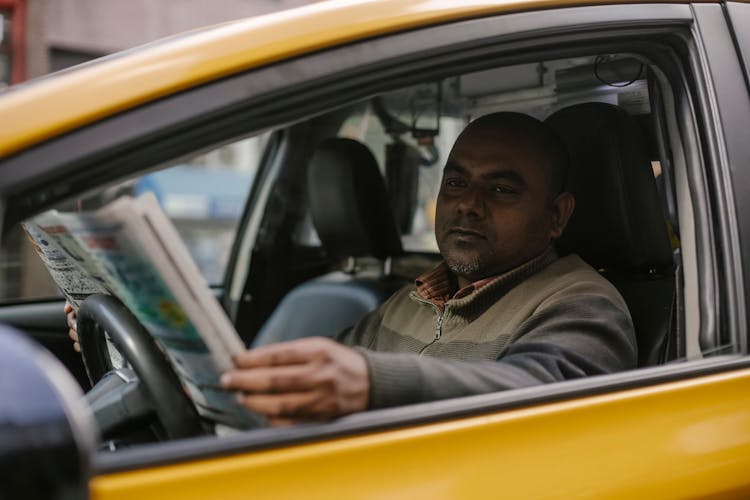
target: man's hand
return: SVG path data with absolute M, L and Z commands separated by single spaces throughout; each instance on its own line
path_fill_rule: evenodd
M 76 351 L 80 353 L 80 345 L 78 341 L 77 326 L 77 314 L 70 303 L 66 301 L 64 308 L 64 313 L 66 314 L 66 318 L 69 329 L 69 336 L 74 342 L 73 346 Z
M 363 355 L 352 349 L 341 345 L 327 338 L 307 338 L 288 342 L 265 346 L 243 352 L 234 358 L 236 368 L 224 374 L 221 381 L 224 388 L 238 390 L 240 402 L 250 410 L 266 415 L 272 425 L 283 425 L 300 422 L 326 420 L 339 416 L 367 409 L 369 398 L 369 377 L 367 364 Z

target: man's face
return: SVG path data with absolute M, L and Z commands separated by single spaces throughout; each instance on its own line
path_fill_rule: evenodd
M 505 272 L 540 254 L 548 245 L 552 237 L 558 237 L 566 220 L 561 225 L 547 178 L 539 156 L 521 141 L 506 137 L 499 131 L 478 129 L 467 129 L 458 139 L 451 152 L 445 167 L 436 209 L 436 238 L 441 254 L 451 269 L 458 277 L 461 286 L 482 278 Z

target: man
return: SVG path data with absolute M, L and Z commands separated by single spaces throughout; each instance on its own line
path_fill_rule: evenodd
M 221 384 L 236 391 L 246 407 L 267 416 L 273 425 L 327 419 L 363 410 L 482 393 L 634 368 L 637 354 L 632 323 L 625 303 L 614 287 L 575 255 L 557 258 L 552 241 L 561 235 L 574 207 L 573 195 L 563 190 L 565 175 L 565 152 L 555 135 L 542 122 L 518 113 L 497 113 L 475 120 L 459 135 L 445 166 L 436 209 L 436 237 L 444 263 L 389 299 L 386 303 L 340 336 L 338 343 L 328 339 L 310 338 L 256 348 L 236 356 L 236 369 L 224 374 Z
M 235 390 L 245 406 L 268 417 L 273 425 L 331 418 L 364 410 L 490 392 L 634 368 L 637 357 L 635 337 L 627 305 L 613 286 L 575 255 L 558 258 L 552 244 L 562 233 L 574 207 L 573 195 L 563 190 L 567 158 L 558 137 L 541 122 L 519 113 L 495 113 L 475 120 L 460 134 L 446 162 L 437 202 L 435 234 L 444 263 L 395 294 L 388 301 L 334 341 L 322 338 L 309 338 L 251 349 L 235 357 L 236 368 L 221 377 L 224 387 Z M 66 309 L 75 341 L 73 309 Z

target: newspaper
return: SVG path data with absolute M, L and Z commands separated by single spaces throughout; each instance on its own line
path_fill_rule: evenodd
M 91 293 L 105 293 L 114 295 L 133 313 L 164 351 L 200 414 L 214 421 L 238 428 L 244 428 L 262 423 L 262 417 L 250 412 L 238 403 L 233 393 L 223 390 L 219 384 L 220 374 L 233 367 L 232 356 L 242 351 L 244 346 L 233 325 L 216 300 L 171 222 L 162 211 L 153 193 L 147 193 L 137 198 L 125 196 L 96 211 L 79 213 L 46 212 L 23 225 L 42 261 L 68 301 L 76 308 Z

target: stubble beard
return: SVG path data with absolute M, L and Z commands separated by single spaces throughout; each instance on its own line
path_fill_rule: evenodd
M 468 256 L 461 258 L 445 254 L 444 259 L 448 267 L 455 275 L 467 278 L 477 275 L 482 266 L 482 262 L 478 256 Z
M 473 246 L 466 243 L 451 242 L 449 228 L 457 226 L 466 225 L 471 226 L 471 224 L 466 224 L 459 218 L 457 218 L 449 224 L 442 224 L 440 233 L 442 237 L 438 239 L 438 246 L 443 259 L 447 266 L 455 276 L 464 278 L 469 281 L 474 281 L 476 276 L 480 275 L 482 270 L 487 263 L 487 256 L 482 254 L 478 249 Z

